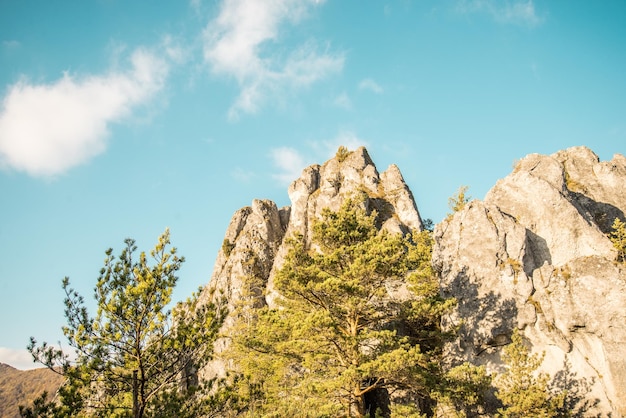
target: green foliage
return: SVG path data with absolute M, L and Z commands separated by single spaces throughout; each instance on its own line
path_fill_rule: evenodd
M 422 414 L 416 406 L 414 405 L 395 404 L 391 406 L 391 418 L 426 418 L 426 414 Z
M 445 412 L 445 416 L 462 418 L 475 416 L 479 416 L 485 400 L 484 398 L 487 391 L 491 385 L 492 378 L 488 375 L 484 366 L 475 366 L 466 362 L 447 371 L 443 377 L 440 384 L 440 389 L 435 395 L 440 410 Z
M 448 199 L 448 207 L 452 210 L 452 214 L 461 211 L 470 200 L 471 200 L 471 196 L 466 194 L 469 188 L 468 186 L 461 186 L 453 196 Z
M 622 262 L 626 262 L 626 223 L 622 222 L 619 218 L 616 218 L 613 223 L 612 226 L 613 231 L 609 235 L 611 241 L 616 249 L 618 253 L 617 257 L 618 261 Z
M 503 404 L 503 408 L 498 410 L 503 418 L 542 417 L 556 417 L 566 398 L 567 392 L 562 391 L 555 394 L 550 392 L 549 387 L 550 375 L 536 372 L 543 361 L 544 355 L 530 354 L 529 350 L 524 344 L 520 334 L 516 329 L 512 336 L 512 342 L 504 350 L 502 357 L 507 367 L 507 371 L 496 378 L 497 391 L 496 396 Z
M 90 316 L 82 296 L 70 287 L 69 278 L 64 279 L 66 325 L 63 332 L 77 356 L 72 361 L 66 353 L 44 343 L 39 347 L 33 337 L 28 348 L 35 360 L 64 375 L 68 382 L 59 390 L 60 402 L 54 416 L 67 416 L 148 417 L 168 406 L 159 401 L 176 399 L 187 402 L 197 398 L 198 389 L 195 384 L 193 370 L 206 362 L 212 354 L 212 343 L 225 314 L 224 309 L 210 304 L 200 306 L 196 295 L 168 310 L 173 289 L 178 279 L 176 275 L 185 259 L 176 254 L 176 248 L 168 249 L 170 244 L 169 231 L 165 230 L 149 257 L 143 251 L 137 258 L 135 242 L 128 238 L 119 257 L 114 257 L 112 249 L 106 250 L 106 258 L 94 291 L 97 308 L 95 317 Z
M 57 416 L 57 407 L 54 402 L 48 400 L 48 394 L 45 390 L 40 396 L 33 401 L 33 405 L 31 407 L 27 407 L 20 405 L 19 410 L 20 417 L 25 418 L 52 418 Z
M 197 386 L 191 386 L 185 391 L 169 389 L 160 392 L 157 397 L 151 404 L 151 409 L 146 412 L 146 417 L 163 418 L 167 417 L 186 418 L 209 417 L 228 417 L 231 410 L 232 402 L 236 400 L 230 391 L 229 386 L 224 386 L 222 381 L 211 380 L 203 383 Z
M 350 152 L 347 147 L 346 147 L 342 145 L 342 146 L 339 147 L 336 153 L 336 157 L 337 159 L 340 163 L 344 161 L 350 154 Z
M 231 243 L 229 239 L 224 239 L 222 245 L 222 250 L 226 257 L 229 257 L 235 245 L 232 243 Z
M 254 416 L 362 416 L 381 405 L 368 404 L 365 397 L 400 388 L 417 397 L 428 397 L 437 370 L 441 337 L 439 329 L 440 314 L 451 305 L 440 298 L 437 283 L 430 266 L 432 238 L 428 231 L 407 237 L 377 231 L 374 214 L 369 215 L 355 202 L 347 201 L 337 213 L 324 209 L 321 220 L 314 223 L 311 245 L 301 235 L 291 239 L 283 267 L 275 276 L 274 286 L 281 294 L 278 309 L 263 308 L 251 311 L 254 319 L 236 331 L 233 354 L 242 371 L 239 389 L 249 397 L 247 414 Z M 419 294 L 407 290 L 406 299 L 389 301 L 387 286 L 400 283 L 408 278 Z M 413 332 L 400 335 L 394 326 L 400 320 L 406 321 L 406 329 Z

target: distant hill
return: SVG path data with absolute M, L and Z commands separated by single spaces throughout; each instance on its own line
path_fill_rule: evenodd
M 0 418 L 12 418 L 19 417 L 19 405 L 30 405 L 35 398 L 46 390 L 51 398 L 63 382 L 63 377 L 46 368 L 42 368 L 24 371 L 19 370 L 0 362 Z

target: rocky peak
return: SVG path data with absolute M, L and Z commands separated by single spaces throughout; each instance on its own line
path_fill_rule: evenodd
M 605 234 L 616 217 L 623 218 L 626 201 L 623 191 L 626 186 L 626 165 L 623 156 L 616 157 L 610 162 L 602 164 L 592 151 L 584 147 L 576 147 L 548 156 L 533 154 L 521 160 L 510 175 L 498 181 L 485 198 L 485 202 L 496 205 L 504 212 L 514 216 L 519 223 L 541 238 L 534 241 L 535 247 L 544 249 L 542 258 L 554 265 L 562 265 L 573 259 L 584 256 L 599 255 L 609 258 L 614 257 L 614 249 Z
M 345 156 L 337 155 L 322 165 L 313 165 L 303 170 L 301 177 L 291 184 L 288 193 L 292 203 L 288 234 L 297 232 L 307 236 L 310 232 L 310 220 L 318 218 L 325 207 L 337 211 L 344 200 L 357 194 L 364 194 L 368 196 L 367 202 L 371 209 L 378 212 L 382 223 L 390 230 L 405 231 L 422 228 L 421 219 L 412 195 L 397 166 L 393 165 L 380 175 L 365 148 L 361 147 Z
M 532 154 L 520 160 L 511 174 L 496 183 L 483 201 L 474 200 L 437 226 L 434 233 L 433 263 L 439 274 L 442 295 L 457 298 L 457 309 L 443 320 L 443 326 L 460 327 L 457 339 L 447 345 L 445 359 L 450 365 L 464 361 L 486 365 L 490 371 L 502 371 L 501 348 L 508 343 L 513 329 L 520 329 L 535 352 L 545 352 L 542 370 L 554 375 L 559 388 L 568 390 L 568 407 L 572 407 L 572 416 L 621 416 L 626 414 L 626 267 L 615 262 L 616 253 L 607 235 L 615 218 L 626 220 L 626 158 L 617 154 L 611 161 L 603 162 L 588 148 L 576 147 L 549 156 Z M 377 211 L 379 228 L 397 232 L 406 232 L 423 227 L 412 195 L 397 166 L 392 165 L 380 175 L 364 147 L 348 153 L 339 153 L 324 164 L 307 167 L 289 187 L 290 207 L 280 209 L 270 200 L 254 200 L 251 206 L 236 211 L 226 231 L 222 248 L 218 253 L 212 278 L 201 296 L 207 301 L 225 297 L 231 312 L 223 328 L 225 337 L 216 342 L 217 358 L 203 371 L 205 379 L 223 375 L 229 366 L 218 356 L 229 346 L 228 333 L 240 318 L 236 308 L 244 301 L 253 308 L 273 304 L 276 293 L 273 288 L 273 275 L 281 268 L 286 251 L 285 240 L 294 234 L 310 237 L 312 224 L 324 208 L 338 209 L 345 199 L 358 195 L 364 198 L 365 209 Z
M 441 292 L 458 299 L 457 310 L 446 320 L 450 325 L 463 322 L 459 338 L 448 346 L 450 362 L 467 360 L 497 370 L 501 369 L 500 347 L 507 344 L 514 327 L 522 330 L 535 351 L 547 353 L 542 369 L 562 378 L 567 375 L 570 393 L 578 392 L 574 404 L 582 405 L 586 400 L 596 405 L 585 414 L 620 416 L 626 413 L 626 360 L 622 351 L 626 340 L 626 269 L 614 262 L 616 254 L 607 234 L 615 217 L 623 219 L 626 208 L 626 159 L 618 154 L 610 162 L 603 162 L 587 147 L 575 147 L 548 156 L 533 154 L 519 161 L 512 173 L 498 182 L 487 194 L 484 201 L 473 201 L 462 210 L 440 224 L 435 230 L 434 264 L 441 273 Z
M 287 248 L 284 244 L 286 238 L 298 233 L 310 238 L 313 221 L 319 218 L 324 207 L 337 211 L 345 199 L 357 196 L 364 197 L 367 210 L 377 210 L 380 227 L 397 232 L 407 232 L 422 229 L 422 222 L 411 192 L 397 167 L 393 165 L 380 175 L 365 147 L 361 147 L 346 154 L 337 153 L 335 157 L 321 165 L 315 164 L 304 169 L 300 177 L 290 184 L 288 191 L 292 206 L 280 209 L 273 202 L 266 200 L 254 200 L 251 206 L 243 208 L 235 212 L 226 231 L 222 247 L 217 256 L 212 277 L 201 296 L 205 300 L 217 300 L 225 296 L 230 312 L 234 312 L 243 299 L 253 299 L 253 306 L 271 305 L 276 296 L 273 286 L 273 275 L 282 265 Z M 211 363 L 204 372 L 206 376 L 223 376 L 227 366 L 218 359 Z M 228 344 L 228 338 L 223 338 L 216 344 L 216 353 L 223 351 Z M 226 321 L 225 331 L 238 320 L 233 313 Z

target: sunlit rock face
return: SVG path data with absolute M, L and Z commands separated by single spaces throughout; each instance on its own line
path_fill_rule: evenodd
M 226 231 L 222 247 L 217 256 L 211 280 L 202 292 L 201 300 L 217 302 L 224 299 L 230 313 L 222 330 L 225 337 L 218 340 L 215 347 L 216 357 L 201 373 L 206 378 L 223 377 L 228 369 L 234 366 L 221 359 L 220 355 L 229 345 L 228 331 L 235 328 L 242 315 L 238 308 L 245 299 L 251 307 L 272 306 L 277 295 L 273 287 L 273 273 L 282 266 L 286 250 L 285 239 L 299 233 L 310 240 L 313 221 L 319 218 L 324 208 L 338 210 L 343 202 L 348 198 L 359 199 L 365 197 L 364 202 L 368 211 L 376 210 L 380 228 L 395 232 L 408 232 L 422 229 L 422 222 L 413 197 L 398 168 L 393 164 L 384 173 L 379 173 L 366 149 L 362 147 L 344 155 L 339 154 L 322 165 L 313 165 L 304 169 L 300 177 L 289 186 L 288 193 L 291 203 L 289 207 L 277 208 L 274 202 L 266 200 L 254 200 L 251 206 L 240 209 L 234 214 Z
M 542 369 L 555 376 L 555 384 L 570 391 L 570 407 L 588 416 L 621 416 L 626 414 L 626 266 L 615 262 L 616 252 L 607 235 L 615 218 L 626 219 L 626 159 L 620 155 L 602 163 L 592 151 L 584 147 L 576 147 L 548 156 L 533 154 L 519 161 L 511 174 L 495 184 L 483 201 L 474 201 L 436 227 L 433 263 L 441 275 L 441 290 L 444 295 L 457 298 L 458 306 L 454 313 L 445 319 L 445 326 L 461 325 L 459 337 L 447 347 L 449 362 L 471 361 L 497 371 L 502 369 L 501 347 L 508 344 L 513 328 L 521 329 L 535 352 L 546 352 Z

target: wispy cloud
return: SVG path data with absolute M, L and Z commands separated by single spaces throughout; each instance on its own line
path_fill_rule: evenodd
M 20 47 L 21 45 L 21 43 L 19 41 L 15 40 L 3 40 L 2 42 L 2 46 L 3 48 L 11 50 L 12 49 L 16 49 Z
M 31 354 L 25 349 L 13 349 L 4 347 L 0 347 L 0 363 L 7 364 L 17 369 L 22 370 L 26 370 L 36 368 L 42 366 L 33 362 Z
M 256 177 L 256 174 L 252 171 L 239 167 L 235 167 L 231 172 L 231 176 L 235 179 L 243 183 L 247 183 L 248 182 Z
M 130 68 L 125 71 L 115 71 L 105 75 L 79 77 L 66 73 L 56 82 L 49 84 L 35 84 L 24 79 L 9 87 L 8 92 L 2 101 L 0 109 L 0 166 L 26 172 L 33 176 L 54 176 L 85 162 L 104 151 L 110 125 L 128 116 L 134 108 L 146 102 L 163 87 L 169 68 L 168 61 L 145 49 L 136 49 L 130 58 Z
M 191 51 L 190 49 L 182 46 L 183 41 L 174 37 L 169 34 L 167 34 L 162 37 L 159 49 L 164 52 L 164 54 L 173 64 L 177 64 L 179 65 L 183 64 L 190 59 Z
M 296 149 L 288 147 L 279 147 L 271 150 L 270 154 L 273 164 L 280 172 L 272 176 L 283 184 L 287 184 L 300 177 L 301 172 L 308 164 L 305 159 Z
M 329 140 L 324 140 L 317 142 L 314 146 L 319 149 L 321 154 L 323 154 L 323 158 L 332 158 L 336 153 L 340 146 L 344 146 L 350 150 L 354 150 L 362 146 L 367 146 L 368 142 L 360 138 L 353 132 L 348 130 L 345 130 L 340 132 L 333 138 Z
M 208 24 L 204 32 L 204 59 L 215 74 L 234 77 L 240 85 L 240 93 L 229 111 L 229 117 L 234 120 L 242 113 L 255 113 L 268 98 L 282 94 L 286 91 L 307 86 L 333 73 L 341 71 L 344 61 L 343 55 L 320 51 L 315 42 L 309 42 L 286 53 L 272 53 L 272 46 L 280 45 L 281 29 L 289 23 L 296 24 L 307 15 L 311 7 L 322 2 L 313 0 L 277 0 L 271 1 L 245 0 L 224 0 L 218 16 Z
M 283 147 L 272 149 L 270 155 L 273 165 L 279 171 L 272 176 L 282 184 L 288 184 L 299 178 L 304 168 L 316 162 L 321 163 L 335 156 L 338 149 L 342 145 L 350 150 L 354 150 L 361 146 L 367 146 L 367 142 L 361 139 L 351 131 L 342 131 L 336 137 L 329 140 L 320 140 L 307 143 L 309 149 L 305 151 L 300 151 L 291 147 Z
M 360 90 L 367 90 L 373 92 L 377 94 L 381 94 L 385 91 L 384 90 L 381 86 L 372 79 L 370 78 L 366 78 L 361 81 L 358 86 Z
M 461 13 L 487 13 L 495 20 L 500 23 L 507 23 L 535 26 L 542 23 L 543 19 L 536 12 L 533 0 L 460 0 L 457 4 L 457 11 Z

